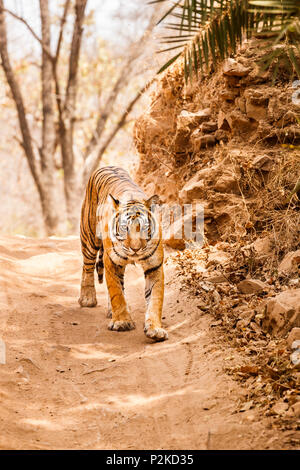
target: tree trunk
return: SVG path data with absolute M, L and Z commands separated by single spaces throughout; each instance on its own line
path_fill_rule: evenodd
M 42 165 L 37 161 L 33 147 L 32 138 L 26 115 L 23 97 L 18 83 L 16 79 L 10 62 L 7 45 L 7 35 L 4 14 L 4 9 L 3 0 L 0 0 L 0 53 L 2 61 L 2 66 L 15 103 L 22 139 L 22 145 L 28 164 L 31 173 L 38 192 L 41 204 L 45 228 L 48 235 L 52 235 L 56 231 L 58 221 L 56 209 L 53 200 L 52 182 L 48 182 L 42 169 Z
M 79 223 L 79 213 L 80 213 L 78 201 L 79 201 L 78 180 L 75 168 L 75 158 L 73 148 L 73 140 L 77 90 L 77 80 L 80 52 L 83 29 L 83 24 L 87 0 L 76 0 L 75 7 L 75 19 L 72 37 L 69 64 L 69 70 L 65 102 L 62 110 L 60 102 L 59 117 L 60 141 L 64 173 L 64 188 L 69 226 L 71 230 L 76 229 Z M 57 83 L 57 75 L 55 79 Z
M 58 211 L 58 205 L 56 199 L 56 188 L 57 186 L 54 161 L 55 143 L 56 138 L 54 106 L 53 99 L 53 79 L 52 60 L 46 52 L 46 50 L 51 51 L 51 30 L 50 17 L 48 0 L 40 0 L 41 23 L 42 29 L 42 64 L 41 71 L 42 93 L 41 97 L 42 101 L 43 125 L 42 130 L 42 145 L 40 153 L 41 159 L 41 165 L 43 180 L 43 188 L 44 192 L 42 206 L 43 204 L 48 231 L 55 232 L 57 228 L 59 220 Z

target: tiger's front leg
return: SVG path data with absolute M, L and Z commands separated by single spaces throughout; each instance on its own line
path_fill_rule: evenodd
M 108 326 L 108 329 L 116 331 L 123 331 L 135 329 L 135 325 L 129 313 L 124 296 L 124 275 L 125 267 L 115 264 L 105 252 L 104 258 L 104 262 L 106 281 L 111 304 L 112 318 Z
M 145 319 L 145 324 L 144 331 L 146 336 L 156 341 L 163 341 L 168 339 L 168 334 L 166 330 L 162 328 L 161 320 L 164 294 L 164 283 L 163 260 L 162 260 L 160 265 L 147 269 L 144 271 L 146 283 L 145 284 L 145 297 L 147 305 L 147 309 Z

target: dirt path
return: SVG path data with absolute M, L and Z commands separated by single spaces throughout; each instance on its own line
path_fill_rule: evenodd
M 255 410 L 243 413 L 236 413 L 238 401 L 245 392 L 222 371 L 229 352 L 216 343 L 210 324 L 212 320 L 209 315 L 201 316 L 195 299 L 187 299 L 175 275 L 175 268 L 169 261 L 166 265 L 166 289 L 164 323 L 169 332 L 169 341 L 162 343 L 153 343 L 143 335 L 144 302 L 142 272 L 137 268 L 129 267 L 126 276 L 126 294 L 137 324 L 136 331 L 118 333 L 107 330 L 106 306 L 107 300 L 105 286 L 98 286 L 98 305 L 95 309 L 80 308 L 77 302 L 80 278 L 81 260 L 78 239 L 42 240 L 1 237 L 0 242 L 0 337 L 5 340 L 7 351 L 7 363 L 0 366 L 0 449 L 229 449 L 284 448 L 286 435 L 268 428 L 266 420 L 261 420 Z

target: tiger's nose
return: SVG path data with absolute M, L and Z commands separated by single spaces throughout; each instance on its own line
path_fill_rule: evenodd
M 136 253 L 136 252 L 140 250 L 142 245 L 140 244 L 142 243 L 130 243 L 130 249 Z

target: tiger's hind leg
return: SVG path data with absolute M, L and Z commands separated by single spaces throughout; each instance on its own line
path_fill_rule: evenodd
M 94 274 L 95 264 L 97 253 L 96 249 L 92 259 L 90 254 L 88 258 L 83 253 L 83 260 L 84 258 L 82 275 L 80 296 L 78 300 L 79 304 L 83 307 L 95 307 L 97 304 L 96 293 L 94 281 Z
M 96 269 L 98 276 L 98 280 L 99 284 L 102 284 L 103 282 L 104 269 L 103 254 L 103 245 L 99 248 L 98 260 L 96 264 Z M 112 318 L 112 308 L 109 294 L 108 297 L 108 301 L 107 318 Z
M 94 190 L 93 177 L 89 181 L 87 188 L 86 195 L 82 208 L 81 217 L 81 229 L 80 233 L 82 254 L 83 256 L 83 265 L 81 285 L 80 296 L 78 300 L 79 304 L 83 307 L 93 307 L 97 305 L 96 293 L 94 281 L 94 272 L 98 250 L 102 250 L 102 242 L 96 237 L 96 213 L 97 205 L 96 194 Z M 101 270 L 97 268 L 98 276 Z
M 101 243 L 98 254 L 98 260 L 96 264 L 96 269 L 98 276 L 98 280 L 99 284 L 102 284 L 103 282 L 104 264 L 103 261 L 103 244 Z

